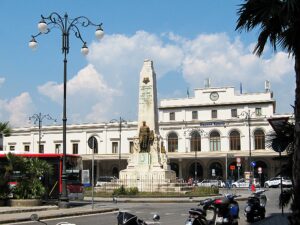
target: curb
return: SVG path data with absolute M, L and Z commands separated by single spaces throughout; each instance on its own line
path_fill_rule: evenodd
M 20 208 L 12 210 L 6 211 L 0 211 L 0 215 L 3 214 L 11 214 L 18 213 L 33 212 L 41 211 L 54 210 L 59 209 L 58 206 L 47 206 L 49 207 L 41 208 L 42 207 L 36 208 L 24 208 L 20 209 Z
M 90 209 L 83 210 L 74 212 L 62 212 L 56 213 L 52 215 L 44 215 L 39 216 L 40 220 L 50 219 L 54 218 L 58 218 L 70 216 L 74 216 L 87 215 L 103 213 L 110 212 L 118 211 L 120 209 L 118 208 L 108 208 L 106 209 L 100 209 L 91 211 Z M 17 218 L 13 219 L 1 220 L 0 223 L 9 223 L 20 222 L 31 221 L 31 219 L 29 218 Z

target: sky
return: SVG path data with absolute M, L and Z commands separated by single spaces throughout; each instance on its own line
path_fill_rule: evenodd
M 205 79 L 209 78 L 213 87 L 234 86 L 238 92 L 242 83 L 243 92 L 264 92 L 264 81 L 269 79 L 276 103 L 276 114 L 292 113 L 295 85 L 294 59 L 279 48 L 275 53 L 268 45 L 260 58 L 252 54 L 260 30 L 255 30 L 249 33 L 235 31 L 236 22 L 238 18 L 237 11 L 243 0 L 154 0 L 150 1 L 140 0 L 53 0 L 49 1 L 37 0 L 20 1 L 16 0 L 0 0 L 0 18 L 1 22 L 0 37 L 0 122 L 9 121 L 12 127 L 21 127 L 32 126 L 28 118 L 35 114 L 49 115 L 57 120 L 57 124 L 62 124 L 63 98 L 63 55 L 61 49 L 61 30 L 54 28 L 49 33 L 37 36 L 38 48 L 33 51 L 28 46 L 31 36 L 38 33 L 37 25 L 42 15 L 46 17 L 55 12 L 63 17 L 66 12 L 71 19 L 84 15 L 96 24 L 102 23 L 105 35 L 100 41 L 95 38 L 95 26 L 79 27 L 82 36 L 89 48 L 88 56 L 81 55 L 82 42 L 71 31 L 70 35 L 70 50 L 67 56 L 67 124 L 74 124 L 107 122 L 120 117 L 128 121 L 137 121 L 139 75 L 145 58 L 153 60 L 157 81 L 158 99 L 173 98 L 185 98 L 188 89 L 192 98 L 194 88 L 203 88 Z M 44 118 L 43 124 L 53 123 Z

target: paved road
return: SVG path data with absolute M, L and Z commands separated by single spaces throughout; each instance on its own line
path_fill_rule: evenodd
M 116 203 L 118 204 L 110 203 L 96 203 L 95 207 L 112 206 L 117 206 L 121 210 L 130 212 L 147 221 L 151 221 L 152 215 L 158 213 L 161 217 L 160 224 L 165 225 L 183 225 L 188 215 L 188 209 L 197 205 L 194 203 Z M 108 213 L 104 214 L 74 217 L 60 219 L 50 220 L 47 221 L 48 225 L 54 225 L 59 222 L 66 221 L 79 225 L 84 224 L 97 224 L 101 225 L 116 224 L 116 217 L 117 213 Z M 282 211 L 278 207 L 278 197 L 280 189 L 270 189 L 266 194 L 268 199 L 267 208 L 267 216 L 273 213 L 279 213 Z M 243 214 L 243 209 L 245 205 L 245 201 L 240 201 L 240 216 L 239 225 L 248 225 Z M 239 190 L 237 194 L 248 192 L 248 190 Z M 25 224 L 35 225 L 38 223 L 22 223 Z

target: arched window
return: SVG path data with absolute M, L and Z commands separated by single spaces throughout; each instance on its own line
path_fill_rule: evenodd
M 223 170 L 222 165 L 218 162 L 214 162 L 211 164 L 210 165 L 209 169 L 208 174 L 209 172 L 208 177 L 211 177 L 217 179 L 223 179 Z
M 177 152 L 178 150 L 178 137 L 176 133 L 174 132 L 173 132 L 169 134 L 168 137 L 168 152 Z
M 221 150 L 220 135 L 217 131 L 213 131 L 210 135 L 210 151 L 219 151 Z
M 199 132 L 195 131 L 194 130 L 191 134 L 190 146 L 190 150 L 193 152 L 197 151 L 201 151 L 201 138 Z
M 265 149 L 265 135 L 263 131 L 264 130 L 258 129 L 256 131 L 255 129 L 254 135 L 255 145 L 255 149 Z
M 241 150 L 240 137 L 240 133 L 237 131 L 232 131 L 230 134 L 230 150 Z

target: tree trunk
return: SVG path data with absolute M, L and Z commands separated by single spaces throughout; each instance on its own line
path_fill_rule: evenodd
M 300 54 L 295 54 L 295 67 L 296 79 L 295 100 L 295 108 L 294 112 L 295 116 L 295 146 L 293 158 L 294 162 L 293 163 L 293 176 L 294 194 L 294 198 L 292 204 L 292 210 L 293 212 L 290 221 L 292 225 L 299 225 L 300 223 Z

